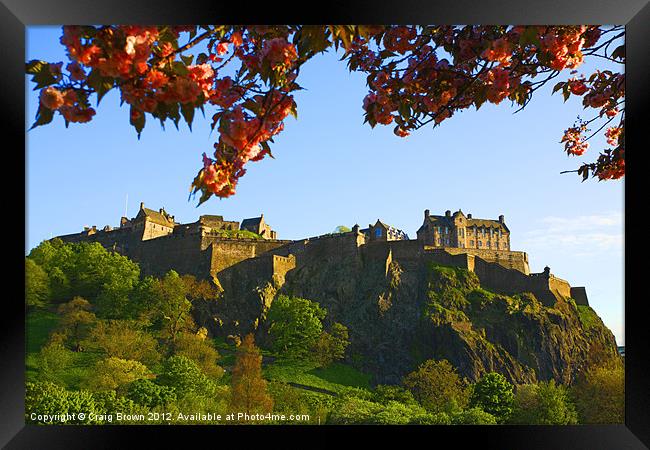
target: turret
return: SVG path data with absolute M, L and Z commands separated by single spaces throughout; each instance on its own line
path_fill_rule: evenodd
M 430 215 L 430 211 L 429 209 L 425 209 L 424 212 L 424 219 L 426 220 L 428 219 Z
M 504 223 L 505 217 L 504 219 L 504 215 L 500 215 L 499 218 L 498 217 L 500 223 Z
M 445 212 L 445 216 L 447 217 L 451 217 L 451 212 L 450 210 L 446 210 Z

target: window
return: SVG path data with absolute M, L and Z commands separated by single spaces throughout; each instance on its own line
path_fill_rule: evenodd
M 381 237 L 382 235 L 382 230 L 379 228 L 378 227 L 375 231 L 375 236 L 377 237 Z
M 482 245 L 481 241 L 478 241 L 478 247 L 480 248 Z
M 470 246 L 472 246 L 473 248 L 474 244 L 474 240 L 470 240 Z
M 487 242 L 486 246 L 488 247 L 486 248 L 490 248 L 491 246 L 490 242 Z
M 448 234 L 449 232 L 448 227 L 445 227 L 445 234 Z

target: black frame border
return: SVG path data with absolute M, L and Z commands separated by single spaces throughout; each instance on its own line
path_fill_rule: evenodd
M 486 0 L 478 4 L 468 0 L 448 0 L 444 3 L 420 0 L 401 0 L 399 4 L 364 0 L 352 3 L 336 0 L 324 5 L 321 11 L 306 10 L 305 3 L 290 1 L 269 3 L 256 7 L 202 0 L 186 3 L 164 0 L 135 2 L 108 0 L 90 5 L 72 0 L 2 0 L 0 7 L 0 32 L 3 44 L 0 53 L 4 58 L 0 88 L 5 124 L 19 144 L 5 154 L 4 192 L 14 224 L 22 217 L 27 222 L 25 200 L 14 194 L 18 180 L 11 180 L 7 172 L 20 178 L 18 167 L 23 169 L 23 182 L 26 190 L 25 54 L 25 30 L 27 26 L 82 23 L 134 23 L 143 24 L 174 23 L 403 23 L 614 24 L 626 24 L 627 145 L 637 149 L 628 160 L 625 182 L 625 235 L 635 236 L 641 232 L 640 219 L 627 215 L 627 209 L 637 205 L 642 194 L 640 162 L 644 107 L 650 104 L 647 83 L 650 78 L 650 5 L 647 0 L 627 0 L 623 3 L 606 0 L 574 0 L 568 4 L 560 0 Z M 406 441 L 416 437 L 439 442 L 442 437 L 453 440 L 455 446 L 464 446 L 474 441 L 486 448 L 510 448 L 635 449 L 650 446 L 650 384 L 648 379 L 650 330 L 642 313 L 642 267 L 633 264 L 633 259 L 641 256 L 642 248 L 625 245 L 625 315 L 626 363 L 625 425 L 454 427 L 368 427 L 288 427 L 130 426 L 39 426 L 24 424 L 24 383 L 25 307 L 18 299 L 23 293 L 25 243 L 24 239 L 12 239 L 11 253 L 16 259 L 9 278 L 16 287 L 15 295 L 5 296 L 5 324 L 0 330 L 0 361 L 3 368 L 0 386 L 0 445 L 10 448 L 104 448 L 127 447 L 136 433 L 152 445 L 169 442 L 171 435 L 192 433 L 192 443 L 198 438 L 214 441 L 235 434 L 249 442 L 251 437 L 266 438 L 280 430 L 309 437 L 305 444 L 311 446 L 315 433 L 352 435 L 367 431 L 381 439 L 388 433 Z M 339 440 L 326 438 L 319 441 L 330 445 Z

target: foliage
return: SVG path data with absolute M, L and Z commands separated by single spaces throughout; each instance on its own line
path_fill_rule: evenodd
M 149 407 L 162 406 L 172 403 L 177 399 L 174 388 L 167 386 L 157 384 L 148 379 L 140 379 L 131 383 L 128 387 L 126 397 L 138 404 Z
M 43 307 L 49 299 L 50 292 L 48 275 L 45 270 L 30 258 L 25 258 L 25 295 L 28 308 Z
M 50 296 L 53 302 L 62 302 L 74 296 L 80 296 L 88 299 L 96 304 L 100 317 L 122 318 L 128 311 L 128 294 L 138 282 L 140 273 L 139 266 L 128 258 L 115 252 L 108 252 L 100 243 L 63 243 L 59 238 L 48 241 L 44 241 L 31 251 L 27 259 L 39 265 L 48 275 Z
M 114 422 L 110 421 L 107 423 L 126 424 L 141 424 L 142 422 L 138 420 L 129 419 L 128 416 L 137 415 L 144 415 L 148 410 L 147 408 L 137 404 L 132 400 L 122 396 L 117 395 L 116 391 L 101 391 L 92 394 L 94 402 L 101 411 L 108 415 L 112 415 L 116 418 Z M 125 418 L 120 420 L 119 421 L 115 415 L 118 411 L 123 414 Z
M 58 312 L 61 317 L 59 324 L 60 330 L 72 341 L 74 350 L 77 351 L 82 351 L 81 341 L 87 334 L 90 325 L 96 321 L 95 314 L 90 311 L 91 307 L 90 303 L 82 297 L 74 297 L 70 302 L 59 305 Z
M 101 410 L 98 409 L 91 393 L 86 391 L 68 391 L 64 388 L 51 382 L 36 382 L 38 383 L 26 382 L 25 409 L 25 419 L 26 423 L 48 424 L 61 422 L 58 420 L 46 419 L 47 416 L 71 414 L 75 414 L 74 418 L 71 417 L 66 423 L 80 423 L 87 424 L 92 423 L 91 414 L 101 414 Z M 85 414 L 85 419 L 79 419 L 77 414 L 81 412 Z
M 186 285 L 177 273 L 172 270 L 167 273 L 162 279 L 157 279 L 153 281 L 150 291 L 152 301 L 151 311 L 155 320 L 162 329 L 163 337 L 169 341 L 174 342 L 178 334 L 184 330 L 191 330 L 195 325 L 190 313 L 192 305 L 188 299 Z
M 338 225 L 333 232 L 334 233 L 346 233 L 351 231 L 352 230 L 348 227 L 343 225 Z
M 38 376 L 39 379 L 45 381 L 51 381 L 55 382 L 60 381 L 60 373 L 70 365 L 73 356 L 71 351 L 66 348 L 61 342 L 51 342 L 43 347 L 38 354 L 37 358 Z
M 452 424 L 461 425 L 497 425 L 497 418 L 491 414 L 477 407 L 473 407 L 459 412 L 452 415 L 451 420 Z
M 177 339 L 174 343 L 174 354 L 187 357 L 195 362 L 205 374 L 213 378 L 219 379 L 223 376 L 224 372 L 223 368 L 216 364 L 220 356 L 211 341 L 199 335 L 191 333 L 182 332 L 177 335 Z
M 115 357 L 110 357 L 105 359 L 99 360 L 96 364 L 92 373 L 85 384 L 90 390 L 97 391 L 116 390 L 136 380 L 153 377 L 153 375 L 147 367 L 138 361 L 128 360 Z
M 463 382 L 452 365 L 446 360 L 427 360 L 418 367 L 418 369 L 405 376 L 403 382 L 404 386 L 410 390 L 416 400 L 429 411 L 435 413 L 448 411 L 453 406 L 464 407 L 467 403 L 467 393 Z
M 571 395 L 575 403 L 581 423 L 588 424 L 620 424 L 624 422 L 625 388 L 625 376 L 623 364 L 619 361 L 618 363 L 612 363 L 604 365 L 589 367 L 572 388 Z
M 285 414 L 287 417 L 292 414 L 310 414 L 310 408 L 304 401 L 299 390 L 285 383 L 279 382 L 270 382 L 268 385 L 268 391 L 273 400 L 273 413 Z M 287 423 L 294 423 L 291 421 L 287 421 Z
M 400 386 L 390 385 L 377 385 L 374 391 L 373 400 L 378 403 L 383 404 L 393 401 L 399 402 L 405 404 L 417 404 L 412 392 Z
M 484 375 L 473 387 L 472 394 L 470 398 L 470 406 L 479 408 L 495 417 L 498 422 L 502 423 L 506 421 L 512 411 L 512 406 L 514 399 L 513 385 L 502 375 L 496 372 L 492 372 Z
M 178 355 L 171 357 L 164 362 L 162 371 L 156 380 L 159 384 L 173 388 L 179 398 L 181 398 L 188 394 L 196 393 L 197 394 L 206 395 L 213 391 L 215 386 L 213 382 L 204 374 L 196 363 L 185 356 Z
M 211 157 L 203 153 L 203 165 L 192 184 L 193 193 L 201 192 L 200 204 L 213 195 L 224 198 L 234 194 L 239 178 L 244 175 L 246 164 L 272 155 L 269 143 L 283 130 L 286 116 L 298 117 L 294 93 L 302 88 L 297 82 L 302 65 L 324 50 L 341 48 L 349 70 L 365 73 L 369 92 L 363 100 L 364 119 L 370 126 L 395 124 L 394 133 L 401 138 L 426 125 L 436 127 L 456 113 L 472 107 L 478 109 L 486 102 L 498 104 L 507 99 L 522 109 L 529 103 L 535 91 L 569 70 L 571 77 L 554 85 L 553 92 L 561 92 L 565 102 L 571 95 L 582 97 L 584 106 L 595 114 L 590 120 L 580 120 L 565 131 L 562 141 L 568 155 L 583 155 L 590 139 L 618 117 L 619 122 L 605 131 L 609 146 L 594 163 L 584 164 L 576 171 L 586 179 L 590 173 L 600 179 L 615 179 L 624 176 L 624 74 L 601 69 L 588 76 L 574 74 L 586 58 L 597 57 L 625 64 L 625 49 L 616 43 L 624 36 L 624 27 L 586 26 L 435 26 L 296 25 L 282 26 L 147 26 L 117 25 L 109 26 L 64 26 L 61 40 L 70 61 L 66 66 L 32 59 L 25 67 L 40 95 L 34 127 L 49 124 L 58 113 L 66 124 L 91 122 L 96 110 L 90 106 L 89 96 L 96 95 L 98 103 L 109 90 L 118 89 L 122 100 L 130 106 L 129 120 L 140 137 L 148 116 L 165 124 L 169 119 L 177 128 L 181 118 L 191 127 L 197 109 L 204 113 L 206 106 L 214 106 L 211 127 L 220 133 Z M 588 125 L 596 121 L 603 125 L 587 138 Z M 206 48 L 195 56 L 187 52 Z
M 273 343 L 273 349 L 278 352 L 282 352 L 285 356 L 298 358 L 305 357 L 316 343 L 323 329 L 322 322 L 326 314 L 325 310 L 320 307 L 318 303 L 305 299 L 283 295 L 279 295 L 273 302 L 268 312 L 269 330 Z
M 244 338 L 237 351 L 237 356 L 232 373 L 231 387 L 230 410 L 237 412 L 242 412 L 250 414 L 257 413 L 267 413 L 272 411 L 273 407 L 273 398 L 267 393 L 267 383 L 262 377 L 262 357 L 259 350 L 255 345 L 252 334 L 248 334 Z
M 585 330 L 589 330 L 593 328 L 597 327 L 603 323 L 596 313 L 592 308 L 586 305 L 577 305 L 577 309 L 579 318 L 581 323 Z
M 347 327 L 339 323 L 333 323 L 329 332 L 323 331 L 313 346 L 311 350 L 313 354 L 312 357 L 321 367 L 326 367 L 330 365 L 335 361 L 344 359 L 346 349 L 349 344 L 349 335 Z
M 157 348 L 157 343 L 154 337 L 141 328 L 138 324 L 132 321 L 118 320 L 109 320 L 107 321 L 98 321 L 90 332 L 87 341 L 89 346 L 100 350 L 105 353 L 108 357 L 115 357 L 128 360 L 133 360 L 141 362 L 146 365 L 150 365 L 159 361 L 161 357 Z
M 517 387 L 510 423 L 521 424 L 564 425 L 578 424 L 575 408 L 568 395 L 568 391 L 566 387 L 562 385 L 557 385 L 553 379 L 547 382 L 541 382 L 536 385 L 521 385 Z

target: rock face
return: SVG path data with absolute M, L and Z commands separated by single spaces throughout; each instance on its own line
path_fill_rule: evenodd
M 259 269 L 259 261 L 247 260 L 218 275 L 224 292 L 222 298 L 201 310 L 196 322 L 209 328 L 214 335 L 241 335 L 254 331 L 259 343 L 267 339 L 265 315 L 274 297 L 279 293 L 310 299 L 328 310 L 326 321 L 340 322 L 348 327 L 351 341 L 346 362 L 374 375 L 374 383 L 399 383 L 402 377 L 427 359 L 448 359 L 462 375 L 474 381 L 488 371 L 501 372 L 512 382 L 521 383 L 552 379 L 569 384 L 592 358 L 607 359 L 617 357 L 615 338 L 589 306 L 578 305 L 571 299 L 557 300 L 553 306 L 545 306 L 529 292 L 506 296 L 482 289 L 476 274 L 467 270 L 439 265 L 427 260 L 392 258 L 390 252 L 382 257 L 364 252 L 362 247 L 353 251 L 323 251 L 322 246 L 280 249 L 279 253 L 296 254 L 296 266 L 281 277 Z

